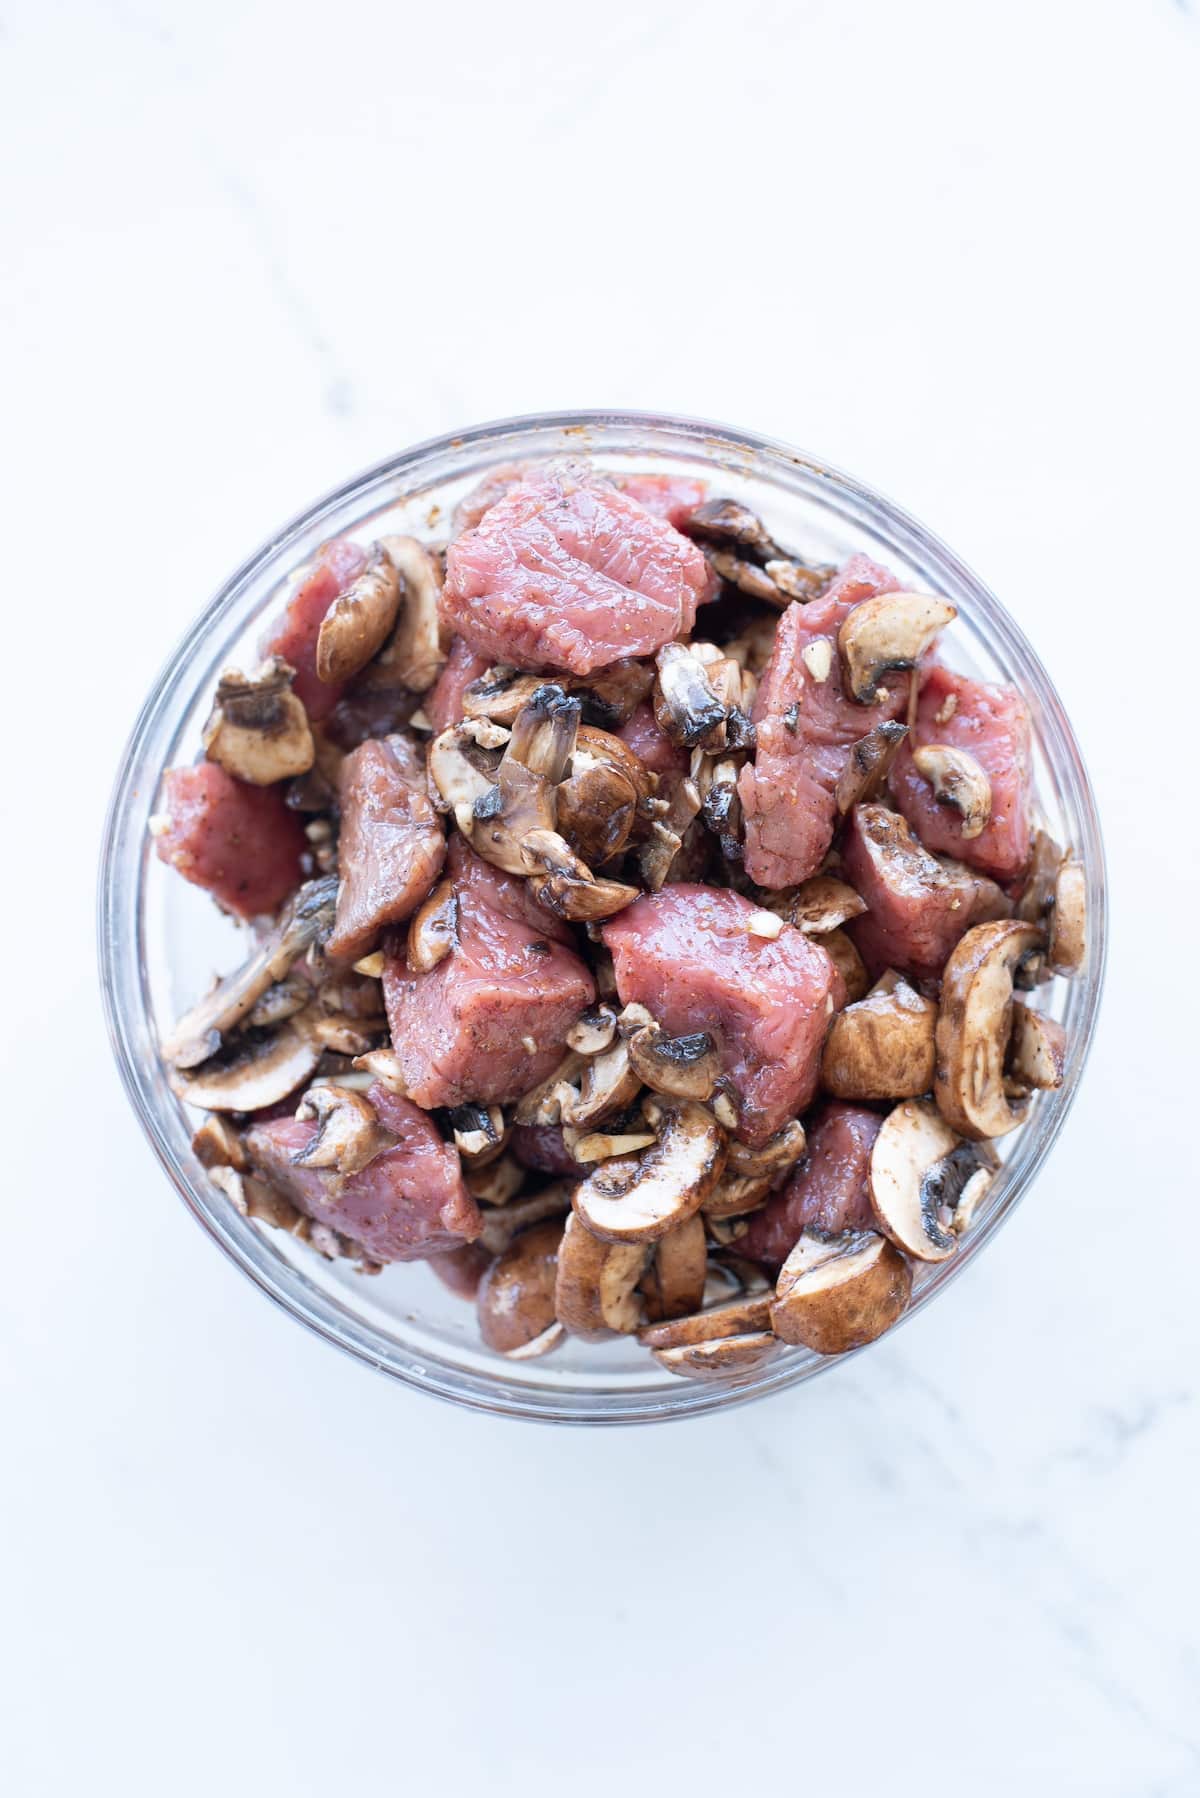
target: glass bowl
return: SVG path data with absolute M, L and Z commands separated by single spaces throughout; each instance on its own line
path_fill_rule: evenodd
M 1036 1098 L 1029 1122 L 1001 1143 L 1003 1164 L 985 1207 L 954 1260 L 917 1269 L 910 1318 L 969 1268 L 1025 1193 L 1059 1133 L 1083 1071 L 1101 992 L 1105 946 L 1105 880 L 1099 824 L 1082 757 L 1053 685 L 1028 642 L 991 593 L 935 536 L 886 500 L 815 458 L 729 427 L 679 418 L 597 411 L 506 420 L 421 444 L 357 476 L 277 532 L 233 574 L 178 645 L 145 703 L 120 765 L 107 821 L 100 874 L 98 943 L 110 1036 L 129 1097 L 162 1165 L 197 1221 L 264 1293 L 326 1340 L 419 1391 L 501 1415 L 573 1423 L 647 1422 L 699 1414 L 785 1390 L 834 1364 L 803 1349 L 786 1349 L 759 1373 L 718 1383 L 689 1382 L 668 1374 L 633 1342 L 568 1343 L 543 1359 L 516 1365 L 490 1353 L 478 1340 L 473 1306 L 447 1291 L 427 1266 L 400 1264 L 368 1278 L 240 1215 L 208 1178 L 189 1145 L 195 1121 L 170 1090 L 156 1051 L 159 1037 L 219 971 L 237 964 L 245 945 L 207 897 L 158 863 L 147 830 L 163 769 L 194 757 L 218 671 L 252 653 L 263 621 L 279 609 L 296 570 L 332 535 L 347 534 L 366 542 L 387 531 L 439 536 L 458 498 L 498 464 L 583 452 L 608 469 L 704 475 L 713 492 L 741 498 L 763 516 L 773 536 L 807 556 L 834 562 L 859 549 L 890 565 L 906 585 L 943 593 L 959 608 L 946 645 L 948 661 L 971 674 L 1017 683 L 1031 707 L 1039 800 L 1052 835 L 1075 848 L 1087 872 L 1090 913 L 1088 961 L 1080 976 L 1041 988 L 1042 1002 L 1069 1030 L 1064 1087 Z

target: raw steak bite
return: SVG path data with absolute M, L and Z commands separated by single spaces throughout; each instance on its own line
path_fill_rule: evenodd
M 1011 915 L 1012 904 L 993 881 L 956 862 L 938 859 L 928 853 L 913 836 L 902 816 L 881 805 L 864 803 L 851 812 L 842 848 L 844 876 L 866 902 L 869 910 L 844 926 L 874 978 L 889 967 L 917 978 L 936 980 L 957 941 L 976 923 Z
M 736 1241 L 737 1254 L 777 1267 L 786 1260 L 803 1230 L 810 1229 L 829 1235 L 875 1228 L 869 1198 L 867 1179 L 871 1150 L 883 1121 L 883 1114 L 858 1106 L 834 1101 L 823 1105 L 807 1123 L 807 1152 L 787 1184 L 750 1218 L 748 1230 Z
M 693 512 L 707 497 L 707 482 L 691 477 L 651 473 L 635 474 L 614 476 L 615 483 L 623 492 L 656 516 L 666 519 L 675 528 L 680 529 Z
M 346 1177 L 335 1170 L 295 1166 L 293 1157 L 304 1152 L 318 1135 L 319 1124 L 290 1117 L 254 1124 L 245 1135 L 245 1147 L 252 1165 L 307 1215 L 359 1243 L 370 1258 L 381 1263 L 414 1260 L 456 1249 L 478 1236 L 483 1223 L 477 1206 L 464 1185 L 458 1151 L 441 1139 L 431 1120 L 413 1104 L 374 1083 L 366 1095 L 381 1124 L 396 1140 L 358 1172 Z
M 503 1104 L 522 1095 L 549 1074 L 563 1056 L 565 1033 L 596 997 L 593 977 L 572 947 L 569 928 L 536 905 L 523 881 L 493 869 L 456 836 L 448 847 L 447 868 L 457 899 L 457 940 L 450 953 L 426 974 L 411 972 L 402 939 L 392 941 L 384 971 L 384 997 L 394 1045 L 410 1095 L 421 1106 L 452 1106 L 468 1101 Z
M 280 655 L 296 670 L 293 690 L 301 699 L 311 720 L 320 721 L 331 713 L 345 691 L 345 683 L 323 683 L 316 674 L 317 642 L 322 622 L 334 600 L 366 567 L 367 553 L 350 539 L 333 539 L 322 547 L 309 574 L 294 592 L 281 617 L 269 626 L 259 646 L 261 656 Z
M 487 672 L 491 664 L 487 658 L 478 654 L 457 635 L 452 642 L 447 660 L 426 702 L 425 708 L 434 736 L 463 720 L 463 697 L 467 687 Z
M 661 729 L 650 702 L 642 702 L 626 722 L 618 727 L 616 733 L 639 758 L 645 767 L 653 773 L 662 774 L 686 771 L 689 764 L 689 751 L 674 744 Z
M 830 1018 L 845 1000 L 843 981 L 827 954 L 811 939 L 787 924 L 773 940 L 753 934 L 747 925 L 761 913 L 749 900 L 727 889 L 680 883 L 638 900 L 604 927 L 603 940 L 612 953 L 620 1000 L 645 1005 L 665 1031 L 674 1036 L 706 1031 L 715 1038 L 724 1074 L 737 1097 L 740 1139 L 757 1147 L 805 1108 L 816 1089 L 822 1047 Z
M 707 567 L 701 552 L 669 524 L 605 481 L 570 468 L 533 475 L 490 507 L 477 525 L 450 544 L 441 603 L 443 620 L 473 648 L 492 660 L 531 669 L 556 668 L 583 675 L 627 657 L 643 657 L 693 627 L 696 606 L 708 588 Z
M 898 805 L 926 849 L 955 856 L 1001 881 L 1012 881 L 1025 870 L 1030 857 L 1032 772 L 1030 719 L 1027 706 L 1015 687 L 978 682 L 934 663 L 923 681 L 915 727 L 911 739 L 902 744 L 891 772 L 891 789 Z M 971 755 L 988 778 L 991 794 L 990 818 L 980 833 L 964 838 L 962 817 L 953 807 L 938 800 L 929 781 L 918 771 L 911 748 L 934 744 L 947 745 Z
M 343 760 L 338 781 L 342 820 L 339 847 L 340 878 L 334 927 L 327 949 L 333 959 L 355 961 L 375 948 L 381 929 L 405 920 L 426 896 L 440 872 L 445 856 L 445 839 L 441 823 L 428 797 L 422 756 L 412 740 L 398 735 L 366 742 Z
M 239 781 L 213 762 L 168 770 L 163 783 L 163 827 L 156 832 L 155 847 L 159 859 L 208 892 L 222 905 L 243 918 L 274 911 L 301 881 L 301 857 L 308 847 L 301 822 L 286 806 L 279 787 L 254 787 Z
M 774 648 L 759 686 L 753 710 L 758 742 L 754 761 L 742 770 L 738 788 L 745 815 L 745 867 L 752 880 L 772 890 L 798 883 L 816 872 L 831 843 L 837 817 L 834 792 L 849 759 L 850 746 L 881 722 L 901 717 L 908 700 L 909 674 L 891 675 L 883 684 L 884 702 L 866 707 L 853 700 L 845 689 L 837 642 L 839 628 L 856 605 L 900 587 L 893 574 L 861 554 L 850 558 L 821 599 L 790 606 L 780 619 Z

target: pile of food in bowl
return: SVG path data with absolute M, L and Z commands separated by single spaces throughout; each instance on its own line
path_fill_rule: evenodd
M 916 1264 L 948 1261 L 977 1213 L 999 1161 L 992 1144 L 1027 1120 L 1038 1091 L 1062 1084 L 1066 1036 L 1037 1002 L 1046 981 L 1078 972 L 1087 949 L 1083 868 L 1038 825 L 1028 710 L 1018 690 L 956 674 L 937 654 L 955 607 L 857 554 L 839 568 L 803 560 L 744 505 L 684 476 L 610 474 L 576 459 L 495 470 L 456 510 L 449 541 L 333 539 L 304 567 L 254 666 L 221 675 L 196 764 L 169 769 L 151 828 L 159 857 L 247 925 L 249 955 L 172 1029 L 161 1050 L 178 1098 L 206 1114 L 192 1146 L 241 1213 L 370 1271 L 421 1259 L 476 1308 L 483 1343 L 516 1361 L 551 1352 L 565 1340 L 637 1335 L 664 1368 L 692 1379 L 754 1372 L 788 1343 L 834 1356 L 878 1338 L 907 1308 Z

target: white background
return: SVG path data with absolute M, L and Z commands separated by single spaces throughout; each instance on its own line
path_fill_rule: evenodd
M 610 1793 L 617 1790 L 1182 1797 L 1200 1791 L 1196 1059 L 1197 369 L 1200 20 L 1182 0 L 807 0 L 807 4 L 448 5 L 9 0 L 0 30 L 5 1006 L 0 1428 L 0 1785 L 13 1795 Z M 156 1169 L 120 1094 L 99 1022 L 90 921 L 100 817 L 125 731 L 165 653 L 231 567 L 275 525 L 353 470 L 420 437 L 500 414 L 574 405 L 662 408 L 725 419 L 814 449 L 904 502 L 981 570 L 1038 644 L 1078 725 L 1108 831 L 1115 941 L 1102 1029 L 1078 1104 L 1041 1184 L 970 1276 L 894 1340 L 803 1391 L 717 1420 L 651 1431 L 577 1433 L 488 1421 L 419 1399 L 342 1359 L 273 1310 L 205 1242 Z

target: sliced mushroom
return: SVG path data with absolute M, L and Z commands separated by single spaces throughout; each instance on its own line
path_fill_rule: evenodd
M 1086 878 L 1082 865 L 1074 861 L 1066 861 L 1059 869 L 1055 880 L 1053 909 L 1050 917 L 1047 956 L 1047 965 L 1051 973 L 1067 976 L 1076 973 L 1083 964 L 1086 951 Z
M 365 568 L 333 602 L 320 625 L 316 648 L 316 673 L 325 684 L 346 683 L 366 665 L 384 645 L 394 625 L 401 602 L 402 584 L 398 571 L 385 549 L 376 543 L 371 550 Z
M 390 1092 L 399 1097 L 407 1097 L 407 1086 L 404 1078 L 402 1065 L 394 1050 L 381 1048 L 371 1050 L 355 1058 L 353 1065 L 355 1069 L 369 1074 L 372 1080 L 376 1080 Z
M 657 1141 L 638 1155 L 606 1161 L 575 1189 L 573 1207 L 593 1233 L 609 1241 L 655 1241 L 697 1211 L 719 1180 L 725 1161 L 725 1136 L 710 1111 L 686 1100 L 664 1105 L 648 1101 L 643 1106 L 649 1125 L 658 1131 Z
M 1004 1065 L 1011 1028 L 1014 974 L 1023 959 L 1044 948 L 1045 938 L 1039 926 L 1019 920 L 999 920 L 978 925 L 966 932 L 949 957 L 943 970 L 941 1005 L 936 1034 L 936 1066 L 934 1091 L 938 1107 L 949 1124 L 963 1136 L 982 1139 L 1003 1135 L 1024 1121 L 1028 1105 L 1012 1102 L 1004 1090 Z
M 476 1166 L 482 1166 L 500 1154 L 504 1145 L 506 1130 L 503 1112 L 499 1106 L 488 1107 L 468 1102 L 449 1111 L 449 1119 L 455 1144 L 462 1158 Z
M 608 1049 L 612 1044 L 616 1035 L 617 1023 L 616 1012 L 608 1005 L 600 1005 L 583 1013 L 567 1033 L 566 1042 L 568 1048 L 583 1056 L 597 1055 Z
M 648 891 L 658 892 L 666 882 L 679 855 L 690 826 L 701 811 L 701 796 L 695 782 L 687 776 L 676 774 L 660 778 L 659 797 L 664 803 L 664 811 L 654 820 L 648 840 L 638 853 L 639 875 Z
M 682 1377 L 721 1380 L 747 1375 L 765 1365 L 780 1352 L 781 1343 L 774 1333 L 768 1331 L 701 1342 L 697 1344 L 653 1351 L 654 1359 L 669 1372 Z
M 937 1006 L 900 978 L 890 990 L 875 992 L 842 1010 L 833 1020 L 823 1050 L 820 1082 L 827 1092 L 846 1100 L 877 1100 L 918 1096 L 931 1090 L 934 1076 Z
M 477 1312 L 482 1340 L 492 1350 L 507 1355 L 527 1349 L 556 1323 L 555 1290 L 558 1252 L 563 1233 L 560 1222 L 548 1219 L 518 1234 L 489 1267 L 480 1282 L 477 1295 Z
M 750 550 L 763 559 L 784 557 L 784 553 L 771 537 L 759 518 L 745 504 L 730 498 L 716 498 L 702 503 L 689 514 L 683 527 L 687 534 L 701 540 L 734 545 Z
M 281 1193 L 266 1180 L 256 1175 L 227 1166 L 216 1166 L 210 1170 L 210 1180 L 230 1200 L 241 1215 L 283 1230 L 303 1240 L 311 1239 L 312 1226 L 310 1220 Z
M 770 1327 L 770 1314 L 774 1296 L 763 1281 L 760 1289 L 743 1292 L 736 1297 L 676 1319 L 652 1323 L 639 1331 L 639 1342 L 652 1349 L 667 1349 L 694 1346 L 700 1343 L 757 1333 Z
M 639 821 L 642 805 L 651 794 L 651 777 L 637 756 L 615 735 L 585 725 L 578 728 L 570 775 L 557 788 L 557 827 L 571 848 L 590 866 L 600 866 L 625 850 Z
M 642 1078 L 631 1062 L 630 1045 L 619 1037 L 610 1048 L 583 1060 L 578 1092 L 564 1093 L 561 1098 L 560 1115 L 563 1124 L 578 1130 L 589 1130 L 622 1112 L 630 1105 L 641 1089 Z
M 771 1193 L 774 1177 L 770 1174 L 741 1175 L 730 1172 L 728 1167 L 711 1195 L 706 1199 L 702 1208 L 703 1216 L 708 1224 L 713 1225 L 734 1218 L 743 1218 L 766 1203 Z
M 640 1283 L 647 1316 L 654 1320 L 671 1319 L 696 1312 L 703 1304 L 708 1272 L 708 1244 L 702 1217 L 697 1213 L 654 1245 L 653 1258 Z
M 722 854 L 727 861 L 740 862 L 743 858 L 743 810 L 738 791 L 738 779 L 742 762 L 729 757 L 714 760 L 702 756 L 707 765 L 699 774 L 696 784 L 702 795 L 702 816 L 707 827 L 717 839 Z
M 623 658 L 605 667 L 594 671 L 586 677 L 570 681 L 571 689 L 581 699 L 585 723 L 607 729 L 616 728 L 627 721 L 649 694 L 654 680 L 653 670 L 648 664 L 633 658 Z
M 462 701 L 464 716 L 469 719 L 485 718 L 506 726 L 511 726 L 522 709 L 543 682 L 541 675 L 522 672 L 508 665 L 499 664 L 489 669 L 465 688 Z
M 309 1012 L 300 1015 L 296 1021 L 298 1027 L 324 1050 L 350 1057 L 368 1054 L 376 1045 L 386 1026 L 385 1018 L 363 1020 L 341 1013 L 324 1013 L 310 1008 Z
M 759 1148 L 752 1148 L 746 1144 L 731 1142 L 728 1149 L 727 1173 L 749 1178 L 764 1176 L 774 1177 L 800 1160 L 806 1150 L 806 1135 L 803 1124 L 797 1119 L 791 1121 Z
M 908 734 L 908 726 L 895 721 L 883 721 L 851 745 L 847 762 L 835 788 L 835 801 L 839 814 L 845 815 L 857 804 L 868 800 L 881 788 L 889 773 L 900 745 Z
M 582 1164 L 591 1165 L 633 1155 L 650 1146 L 656 1141 L 654 1132 L 643 1129 L 615 1127 L 607 1130 L 595 1130 L 584 1133 L 571 1129 L 564 1130 L 564 1142 L 572 1156 Z
M 831 1238 L 804 1231 L 781 1270 L 771 1316 L 773 1331 L 785 1342 L 805 1346 L 824 1356 L 841 1354 L 875 1340 L 896 1322 L 908 1305 L 912 1287 L 912 1270 L 892 1242 L 873 1231 L 848 1231 Z
M 628 1041 L 629 1060 L 638 1079 L 654 1091 L 668 1096 L 699 1101 L 711 1099 L 720 1075 L 720 1061 L 714 1038 L 705 1031 L 672 1038 L 655 1023 L 635 1031 Z
M 913 668 L 940 632 L 958 615 L 955 606 L 933 595 L 911 592 L 892 592 L 864 601 L 852 609 L 843 622 L 838 633 L 838 643 L 845 665 L 849 690 L 857 702 L 870 705 L 879 698 L 879 681 L 885 673 Z
M 296 1113 L 297 1120 L 317 1122 L 317 1133 L 305 1147 L 292 1155 L 292 1164 L 306 1168 L 331 1169 L 346 1177 L 360 1172 L 396 1140 L 380 1125 L 375 1110 L 361 1094 L 328 1084 L 319 1084 L 308 1088 Z
M 824 935 L 867 910 L 866 903 L 852 887 L 830 875 L 817 874 L 786 894 L 778 895 L 786 901 L 783 913 L 787 921 L 807 935 Z
M 482 1229 L 478 1241 L 492 1255 L 500 1255 L 521 1231 L 550 1218 L 560 1218 L 570 1211 L 570 1196 L 572 1187 L 570 1182 L 555 1182 L 530 1195 L 512 1199 L 502 1207 L 484 1212 Z
M 959 1237 L 954 1227 L 956 1211 L 972 1181 L 982 1174 L 990 1181 L 992 1166 L 975 1144 L 964 1142 L 928 1100 L 907 1100 L 896 1106 L 883 1123 L 873 1145 L 867 1176 L 872 1209 L 882 1231 L 907 1254 L 922 1261 L 942 1262 L 954 1254 Z M 968 1200 L 973 1209 L 979 1192 L 976 1188 Z
M 839 928 L 821 935 L 820 946 L 829 956 L 843 978 L 848 1003 L 856 1001 L 865 995 L 870 987 L 870 980 L 864 963 L 854 943 L 844 930 Z
M 269 987 L 255 1003 L 244 1019 L 245 1028 L 270 1030 L 302 1011 L 313 999 L 312 983 L 298 974 L 293 974 Z
M 290 1022 L 273 1035 L 263 1038 L 249 1038 L 237 1044 L 234 1052 L 224 1052 L 185 1072 L 176 1072 L 172 1080 L 173 1089 L 183 1102 L 207 1110 L 225 1112 L 252 1112 L 282 1101 L 304 1083 L 315 1071 L 322 1052 L 321 1044 Z
M 571 1049 L 551 1073 L 517 1101 L 513 1115 L 514 1123 L 521 1125 L 548 1125 L 561 1123 L 563 1100 L 573 1101 L 578 1095 L 577 1091 L 585 1066 L 584 1058 Z
M 305 707 L 292 688 L 295 669 L 276 655 L 271 657 L 250 677 L 230 668 L 220 676 L 211 713 L 201 734 L 206 757 L 240 780 L 261 786 L 303 775 L 312 767 L 315 753 L 313 738 Z
M 642 1319 L 637 1290 L 651 1252 L 644 1243 L 616 1243 L 597 1239 L 575 1215 L 568 1217 L 559 1252 L 554 1302 L 556 1317 L 572 1335 L 591 1341 L 634 1332 Z
M 723 746 L 728 709 L 713 690 L 704 661 L 697 644 L 673 642 L 663 646 L 656 655 L 658 674 L 654 708 L 659 726 L 672 741 L 690 748 L 700 745 Z
M 639 888 L 615 880 L 596 878 L 557 833 L 549 831 L 529 831 L 523 841 L 522 850 L 530 877 L 529 889 L 536 902 L 564 920 L 585 923 L 599 922 L 621 911 L 640 896 Z
M 423 693 L 433 686 L 447 655 L 442 646 L 438 608 L 442 579 L 440 560 L 423 544 L 413 537 L 392 535 L 381 539 L 381 546 L 401 578 L 403 590 L 397 621 L 389 641 L 379 654 L 372 671 L 377 684 L 398 684 L 413 693 Z
M 508 1206 L 524 1186 L 528 1171 L 511 1155 L 501 1152 L 496 1158 L 486 1157 L 464 1167 L 464 1182 L 475 1201 L 498 1207 Z
M 214 1113 L 207 1118 L 194 1134 L 191 1145 L 194 1153 L 206 1168 L 230 1167 L 240 1172 L 245 1172 L 249 1165 L 240 1134 L 224 1117 Z
M 1007 1079 L 1023 1091 L 1056 1089 L 1063 1084 L 1067 1035 L 1061 1023 L 1014 1000 L 1006 1066 Z
M 427 770 L 432 789 L 431 796 L 439 810 L 452 813 L 469 838 L 473 828 L 474 809 L 477 805 L 487 808 L 495 792 L 500 755 L 496 748 L 486 748 L 477 741 L 477 725 L 468 723 L 450 727 L 431 740 L 427 757 Z
M 406 956 L 409 970 L 415 973 L 428 973 L 458 946 L 458 900 L 451 881 L 445 880 L 437 886 L 412 917 L 407 934 Z
M 1045 923 L 1054 905 L 1056 879 L 1067 858 L 1065 852 L 1045 830 L 1037 829 L 1033 836 L 1029 869 L 1022 894 L 1016 908 L 1016 915 L 1030 922 Z
M 949 745 L 925 744 L 913 749 L 913 762 L 918 772 L 931 786 L 938 802 L 958 812 L 961 818 L 961 835 L 964 840 L 974 839 L 983 832 L 991 816 L 992 792 L 989 778 L 977 760 L 967 752 Z

